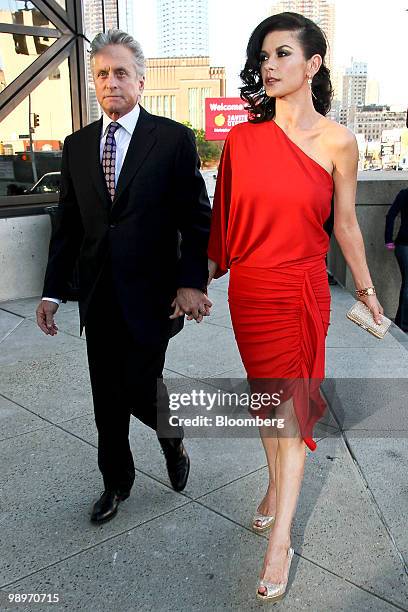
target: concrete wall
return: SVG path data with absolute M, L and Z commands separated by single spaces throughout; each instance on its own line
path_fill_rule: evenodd
M 18 218 L 0 219 L 0 301 L 28 297 L 38 296 L 41 292 L 47 257 L 51 225 L 49 215 L 39 215 Z M 401 281 L 400 273 L 393 251 L 388 251 L 384 246 L 384 236 L 385 214 L 400 189 L 407 187 L 408 182 L 399 178 L 400 173 L 395 173 L 395 178 L 371 180 L 359 176 L 356 207 L 357 215 L 364 239 L 368 264 L 373 281 L 377 289 L 379 299 L 385 310 L 387 316 L 394 317 L 396 312 Z M 328 267 L 337 280 L 354 295 L 354 284 L 352 276 L 334 236 L 332 236 L 330 251 L 328 257 Z M 399 227 L 399 217 L 395 225 L 394 237 Z
M 0 219 L 0 301 L 10 300 L 20 298 L 37 296 L 41 294 L 48 253 L 48 249 L 51 230 L 51 224 L 49 215 L 38 215 L 32 216 Z
M 396 313 L 401 282 L 401 276 L 394 253 L 385 248 L 384 243 L 385 216 L 397 193 L 408 186 L 407 180 L 401 180 L 395 177 L 385 180 L 365 180 L 360 174 L 357 188 L 356 207 L 356 213 L 364 241 L 367 261 L 371 276 L 377 292 L 378 298 L 387 316 L 394 318 Z M 330 250 L 328 256 L 328 268 L 340 283 L 354 295 L 355 286 L 350 270 L 346 265 L 345 260 L 334 236 L 332 234 Z M 400 217 L 398 216 L 395 223 L 394 232 L 395 237 L 400 224 Z

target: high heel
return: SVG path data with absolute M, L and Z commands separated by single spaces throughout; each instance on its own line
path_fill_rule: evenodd
M 271 527 L 275 521 L 275 517 L 273 516 L 264 515 L 258 512 L 256 512 L 252 520 L 252 529 L 256 532 L 261 533 L 265 531 Z
M 258 599 L 266 601 L 276 601 L 281 599 L 285 594 L 288 581 L 289 577 L 290 567 L 294 552 L 294 549 L 290 547 L 287 554 L 288 556 L 288 568 L 286 581 L 283 583 L 274 583 L 267 581 L 263 580 L 263 579 L 259 581 L 257 590 L 256 595 Z M 260 587 L 266 587 L 266 592 L 263 594 L 259 592 Z

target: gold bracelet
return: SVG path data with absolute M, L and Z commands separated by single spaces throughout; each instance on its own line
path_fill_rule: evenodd
M 355 291 L 358 297 L 364 296 L 375 295 L 376 293 L 375 287 L 373 286 L 371 287 L 360 289 L 356 289 Z

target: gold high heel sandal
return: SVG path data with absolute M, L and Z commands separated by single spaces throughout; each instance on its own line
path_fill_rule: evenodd
M 294 554 L 294 549 L 290 547 L 288 550 L 288 568 L 286 581 L 283 583 L 274 583 L 267 581 L 263 580 L 263 579 L 259 581 L 258 588 L 256 594 L 257 598 L 261 600 L 268 601 L 276 601 L 282 599 L 285 594 L 289 576 L 291 562 Z M 265 587 L 267 591 L 263 594 L 259 593 L 259 587 Z
M 265 531 L 271 527 L 275 521 L 275 517 L 273 516 L 264 515 L 258 512 L 257 511 L 253 517 L 252 524 L 252 529 L 256 532 L 261 533 Z

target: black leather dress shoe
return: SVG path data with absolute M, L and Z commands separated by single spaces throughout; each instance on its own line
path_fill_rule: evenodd
M 179 439 L 171 439 L 161 438 L 159 441 L 163 450 L 166 460 L 168 475 L 173 488 L 177 491 L 182 491 L 186 486 L 190 469 L 190 460 L 182 441 Z
M 128 498 L 130 494 L 129 492 L 123 493 L 116 490 L 105 490 L 98 501 L 95 504 L 91 516 L 91 521 L 99 523 L 107 521 L 115 516 L 120 502 Z

